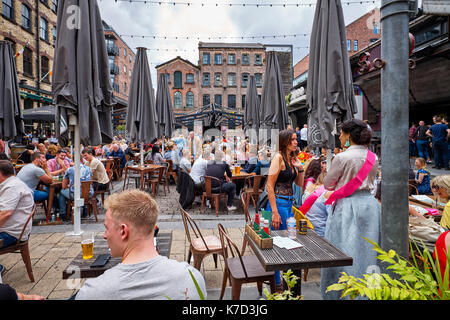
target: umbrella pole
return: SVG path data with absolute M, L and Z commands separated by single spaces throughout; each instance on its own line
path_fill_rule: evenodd
M 141 166 L 144 166 L 144 151 L 143 142 L 141 142 L 140 145 L 140 162 Z

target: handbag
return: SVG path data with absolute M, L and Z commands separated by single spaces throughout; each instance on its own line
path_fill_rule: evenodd
M 268 201 L 268 194 L 266 188 L 265 188 L 263 192 L 259 195 L 258 200 L 256 204 L 256 209 L 255 207 L 256 212 L 260 212 L 260 211 L 265 209 L 267 205 Z

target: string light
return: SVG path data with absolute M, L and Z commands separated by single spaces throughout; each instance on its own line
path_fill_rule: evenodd
M 310 35 L 310 33 L 301 33 L 299 34 L 273 35 L 248 36 L 206 36 L 202 37 L 184 36 L 178 36 L 144 35 L 134 35 L 128 34 L 120 35 L 120 37 L 137 38 L 151 38 L 161 40 L 159 39 L 170 40 L 200 40 L 202 39 L 213 40 L 236 39 L 234 40 L 257 39 L 266 39 L 285 38 L 289 38 L 306 37 Z
M 202 7 L 207 6 L 216 6 L 214 7 L 222 6 L 233 7 L 231 6 L 250 7 L 257 7 L 255 8 L 264 7 L 301 7 L 299 6 L 308 7 L 313 7 L 317 3 L 253 3 L 221 3 L 213 1 L 200 3 L 186 2 L 163 1 L 153 0 L 155 1 L 143 0 L 115 0 L 116 3 L 119 2 L 137 3 L 157 5 L 168 5 L 172 6 L 181 5 L 189 7 L 192 5 L 194 6 L 197 5 Z M 346 1 L 341 3 L 346 5 L 355 4 L 368 4 L 372 3 L 374 4 L 378 1 L 370 0 L 366 0 L 362 1 Z
M 147 48 L 145 49 L 149 51 L 166 52 L 198 52 L 198 50 L 196 49 L 188 50 L 190 49 L 185 49 L 167 48 Z M 309 46 L 295 46 L 297 47 L 292 47 L 295 49 L 309 49 Z M 137 49 L 136 47 L 135 49 Z

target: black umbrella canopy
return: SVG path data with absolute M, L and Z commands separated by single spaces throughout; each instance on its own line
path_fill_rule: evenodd
M 18 136 L 22 136 L 25 134 L 20 99 L 20 95 L 17 76 L 17 72 L 15 58 L 15 53 L 12 48 L 10 43 L 6 41 L 0 41 L 0 138 L 8 140 Z
M 174 116 L 172 103 L 169 88 L 165 74 L 160 73 L 158 80 L 158 84 L 156 98 L 156 108 L 158 116 L 159 121 L 158 130 L 158 137 L 162 137 L 163 135 L 167 137 L 171 137 L 174 130 Z
M 134 64 L 131 81 L 127 116 L 126 123 L 127 136 L 131 141 L 138 142 L 151 143 L 154 139 L 158 138 L 158 116 L 156 111 L 155 98 L 153 94 L 153 89 L 146 48 L 138 48 Z
M 285 101 L 285 97 L 283 91 L 281 73 L 278 59 L 275 51 L 269 51 L 267 54 L 267 60 L 260 107 L 261 114 L 260 119 L 260 128 L 265 129 L 275 129 L 284 130 L 290 123 Z
M 346 42 L 346 31 L 344 17 L 340 0 L 317 0 L 310 42 L 310 51 L 307 93 L 308 117 L 308 146 L 313 147 L 325 147 L 332 150 L 335 146 L 335 141 L 332 133 L 341 122 L 352 118 L 357 111 L 356 102 L 354 97 L 352 77 Z
M 97 0 L 60 0 L 58 4 L 57 35 L 57 41 L 55 49 L 55 54 L 53 78 L 53 95 L 56 108 L 56 133 L 59 140 L 63 145 L 67 144 L 69 116 L 75 114 L 78 118 L 78 123 L 80 130 L 80 142 L 85 145 L 98 145 L 104 143 L 110 143 L 113 139 L 111 111 L 112 106 L 115 102 L 109 74 L 109 64 L 102 22 Z
M 27 121 L 35 121 L 39 122 L 40 121 L 55 122 L 55 117 L 56 109 L 54 106 L 48 105 L 50 106 L 45 106 L 37 108 L 23 110 L 23 119 Z
M 259 100 L 255 81 L 254 76 L 250 76 L 250 78 L 246 94 L 245 109 L 245 119 L 244 121 L 245 129 L 254 129 L 258 130 L 260 122 L 260 104 Z

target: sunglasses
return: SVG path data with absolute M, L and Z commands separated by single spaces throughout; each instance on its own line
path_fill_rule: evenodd
M 436 190 L 439 189 L 439 186 L 435 185 L 431 186 L 431 190 L 432 189 Z

